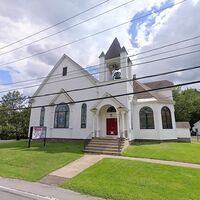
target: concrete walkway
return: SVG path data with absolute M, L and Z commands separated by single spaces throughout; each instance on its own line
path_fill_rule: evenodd
M 112 156 L 108 155 L 110 156 L 104 156 L 110 158 L 114 158 L 129 160 L 139 161 L 151 163 L 161 164 L 173 166 L 177 166 L 181 167 L 192 168 L 200 169 L 200 164 L 195 164 L 182 162 L 174 161 L 160 160 L 156 159 L 144 158 L 128 157 L 122 156 Z
M 104 158 L 104 155 L 86 154 L 84 156 L 77 160 L 51 173 L 47 176 L 40 180 L 40 184 L 41 183 L 52 185 L 61 185 L 66 180 L 72 178 L 77 175 L 83 171 L 96 163 L 103 158 Z
M 80 173 L 96 163 L 104 158 L 122 159 L 127 160 L 141 161 L 143 162 L 161 164 L 173 166 L 185 167 L 190 168 L 200 169 L 200 164 L 184 163 L 185 162 L 170 161 L 153 159 L 145 158 L 128 157 L 122 156 L 102 155 L 94 154 L 85 154 L 84 156 L 77 160 L 51 173 L 47 176 L 40 180 L 41 183 L 53 185 L 58 185 L 62 184 L 65 180 L 72 178 L 76 176 Z
M 67 165 L 62 168 L 58 169 L 58 170 L 51 173 L 51 174 L 49 175 L 62 177 L 68 179 L 73 177 L 77 175 L 81 172 L 93 165 L 106 156 L 103 155 L 87 154 L 84 155 L 84 156 L 77 160 Z

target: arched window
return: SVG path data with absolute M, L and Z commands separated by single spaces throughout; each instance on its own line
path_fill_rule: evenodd
M 154 129 L 154 121 L 153 110 L 149 107 L 145 107 L 141 108 L 141 109 L 139 113 L 140 117 L 140 129 Z
M 44 126 L 45 110 L 45 107 L 41 107 L 40 116 L 40 126 Z
M 116 110 L 114 106 L 110 106 L 107 110 L 107 112 L 116 112 Z
M 86 128 L 87 114 L 87 105 L 84 103 L 83 102 L 81 109 L 81 128 Z
M 162 123 L 163 129 L 172 129 L 172 126 L 171 113 L 169 108 L 165 106 L 165 107 L 162 108 L 161 113 L 162 119 Z
M 69 106 L 66 104 L 60 104 L 59 106 L 58 104 L 55 110 L 54 124 L 54 128 L 69 128 L 69 119 L 70 113 Z

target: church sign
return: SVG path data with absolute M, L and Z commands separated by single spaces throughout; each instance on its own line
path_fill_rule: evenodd
M 32 139 L 44 139 L 46 134 L 46 127 L 33 127 L 32 135 Z
M 32 126 L 30 130 L 29 141 L 28 147 L 30 147 L 31 140 L 35 140 L 42 139 L 44 140 L 44 145 L 45 147 L 46 139 L 46 127 L 42 126 Z

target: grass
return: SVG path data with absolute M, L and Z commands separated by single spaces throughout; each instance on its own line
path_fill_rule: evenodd
M 27 148 L 27 141 L 17 141 L 19 142 L 14 142 L 0 143 L 0 176 L 7 177 L 22 179 L 30 181 L 37 181 L 51 172 L 77 159 L 81 157 L 82 155 L 83 144 L 75 142 L 47 142 L 44 148 L 42 142 L 35 142 L 35 141 L 31 143 L 31 149 Z
M 141 162 L 137 161 L 124 160 L 116 159 L 111 159 L 107 158 L 100 161 L 96 164 L 86 170 L 79 175 L 70 180 L 65 182 L 63 186 L 65 188 L 71 189 L 79 192 L 108 199 L 119 200 L 178 200 L 196 200 L 200 199 L 200 186 L 199 182 L 200 178 L 200 170 L 187 168 Z
M 184 162 L 195 163 L 200 164 L 200 142 L 186 143 L 171 143 L 165 142 L 167 143 L 133 143 L 135 144 L 129 146 L 122 154 L 122 155 L 132 157 L 139 157 L 150 158 L 166 160 L 180 161 Z

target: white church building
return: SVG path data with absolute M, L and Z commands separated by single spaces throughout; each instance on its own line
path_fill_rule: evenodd
M 157 91 L 147 91 L 158 87 L 173 86 L 172 82 L 166 80 L 153 82 L 144 83 L 134 80 L 132 65 L 133 65 L 126 51 L 125 47 L 121 47 L 119 42 L 116 37 L 106 53 L 102 52 L 99 57 L 99 63 L 98 70 L 99 76 L 98 80 L 68 56 L 64 54 L 53 68 L 37 90 L 34 95 L 35 96 L 32 100 L 32 105 L 30 121 L 30 127 L 35 126 L 43 126 L 47 127 L 47 138 L 66 139 L 87 139 L 93 137 L 98 137 L 102 138 L 107 137 L 126 138 L 130 141 L 137 140 L 163 140 L 190 139 L 190 133 L 187 126 L 181 127 L 181 122 L 177 128 L 174 113 L 174 103 L 172 93 L 172 89 L 165 89 Z M 144 93 L 136 93 L 142 91 Z M 129 79 L 133 79 L 131 82 Z

